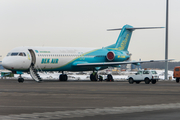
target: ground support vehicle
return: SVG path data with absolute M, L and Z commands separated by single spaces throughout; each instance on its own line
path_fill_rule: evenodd
M 156 84 L 157 80 L 158 82 L 159 76 L 155 70 L 139 70 L 138 72 L 133 75 L 129 75 L 128 78 L 129 83 L 132 84 L 133 84 L 135 81 L 137 85 L 138 84 L 142 81 L 145 81 L 145 84 L 149 84 L 151 81 L 152 84 Z
M 176 80 L 177 83 L 179 83 L 180 77 L 180 66 L 176 66 L 174 69 L 173 76 Z

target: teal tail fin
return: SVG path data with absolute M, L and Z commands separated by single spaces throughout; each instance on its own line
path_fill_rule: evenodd
M 131 36 L 133 31 L 137 29 L 150 29 L 161 28 L 165 28 L 163 27 L 141 27 L 135 28 L 129 25 L 124 25 L 123 28 L 114 29 L 110 29 L 107 31 L 116 30 L 121 30 L 121 31 L 115 44 L 105 47 L 107 49 L 119 50 L 128 51 L 128 47 L 130 42 Z
M 132 33 L 133 30 L 129 30 L 125 28 L 133 28 L 133 27 L 129 25 L 125 25 L 125 27 L 124 25 L 120 33 L 116 43 L 115 46 L 116 44 L 115 48 L 119 50 L 122 50 L 127 51 L 129 44 Z
M 118 29 L 118 30 L 122 30 L 121 31 L 115 44 L 111 45 L 105 48 L 109 49 L 122 50 L 127 51 L 128 49 L 129 44 L 132 33 L 133 30 L 131 29 L 125 29 L 128 28 L 134 28 L 132 26 L 128 25 L 124 25 L 122 29 Z M 117 30 L 115 29 L 110 29 L 113 30 Z

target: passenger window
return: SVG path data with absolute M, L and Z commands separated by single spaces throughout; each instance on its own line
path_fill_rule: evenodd
M 176 68 L 175 71 L 179 71 L 179 68 Z

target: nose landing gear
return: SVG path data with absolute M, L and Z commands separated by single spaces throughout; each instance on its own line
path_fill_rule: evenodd
M 24 81 L 24 79 L 22 78 L 18 78 L 18 82 L 21 83 L 25 82 Z
M 21 73 L 18 79 L 18 82 L 21 83 L 25 82 L 24 81 L 24 78 L 21 77 Z

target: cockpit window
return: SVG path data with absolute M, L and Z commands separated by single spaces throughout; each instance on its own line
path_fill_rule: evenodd
M 25 56 L 27 55 L 23 52 L 17 53 L 19 52 L 14 52 L 12 53 L 8 53 L 7 57 L 8 56 Z
M 17 53 L 11 53 L 11 56 L 17 56 L 19 54 Z
M 8 53 L 7 56 L 10 56 L 11 54 L 12 53 Z
M 27 54 L 23 53 L 24 56 L 27 56 L 25 55 Z
M 25 56 L 27 55 L 23 52 L 21 52 L 20 51 L 19 56 Z
M 19 53 L 19 56 L 23 56 L 23 53 Z

